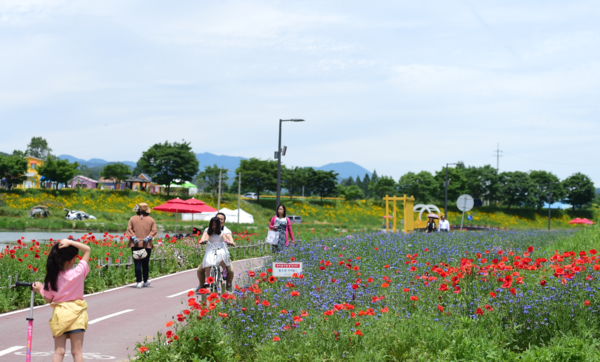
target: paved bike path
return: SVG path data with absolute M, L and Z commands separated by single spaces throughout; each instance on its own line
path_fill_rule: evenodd
M 88 306 L 89 325 L 84 338 L 84 361 L 101 360 L 124 361 L 135 354 L 133 350 L 137 342 L 155 336 L 158 331 L 166 332 L 165 323 L 187 307 L 187 292 L 198 286 L 195 269 L 152 279 L 149 287 L 138 289 L 132 284 L 107 291 L 84 296 Z M 0 362 L 9 361 L 24 361 L 27 339 L 27 320 L 29 309 L 0 314 Z M 34 308 L 34 320 L 32 346 L 32 361 L 50 361 L 54 348 L 54 343 L 48 323 L 53 309 L 48 305 Z M 246 275 L 246 271 L 263 266 L 263 257 L 232 262 L 236 279 L 234 283 L 238 282 L 238 277 Z M 65 362 L 73 359 L 68 353 Z M 71 346 L 67 341 L 67 352 Z

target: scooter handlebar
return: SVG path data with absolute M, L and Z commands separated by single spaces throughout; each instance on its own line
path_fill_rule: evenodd
M 31 282 L 18 282 L 18 280 L 15 284 L 16 287 L 32 287 L 33 283 Z

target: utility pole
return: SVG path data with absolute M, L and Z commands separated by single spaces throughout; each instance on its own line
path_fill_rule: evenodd
M 238 224 L 240 224 L 240 220 L 241 198 L 241 172 L 239 172 L 238 190 Z
M 220 210 L 220 206 L 221 192 L 221 184 L 222 174 L 222 170 L 220 169 L 219 177 L 218 194 L 218 201 L 217 210 Z
M 499 175 L 499 158 L 503 156 L 500 154 L 504 151 L 499 150 L 499 144 L 498 142 L 497 147 L 496 154 L 493 156 L 496 156 L 497 160 L 497 172 Z

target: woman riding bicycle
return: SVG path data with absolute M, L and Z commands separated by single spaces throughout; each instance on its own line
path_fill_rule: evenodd
M 202 264 L 205 271 L 205 275 L 210 275 L 211 267 L 216 266 L 220 264 L 224 269 L 230 265 L 230 256 L 227 248 L 227 244 L 230 244 L 235 247 L 235 242 L 229 243 L 222 233 L 220 221 L 218 217 L 215 217 L 210 220 L 209 227 L 205 229 L 202 237 L 200 241 L 201 244 L 208 243 Z M 204 288 L 210 287 L 210 283 L 205 283 Z

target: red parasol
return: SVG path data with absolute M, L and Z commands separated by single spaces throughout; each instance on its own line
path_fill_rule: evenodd
M 186 204 L 184 200 L 177 198 L 168 201 L 164 204 L 154 207 L 153 210 L 166 212 L 177 213 L 196 213 L 207 212 L 206 210 L 202 210 L 198 208 L 208 205 L 202 205 Z M 175 234 L 177 231 L 177 219 L 175 216 Z
M 581 219 L 577 217 L 573 220 L 568 223 L 571 224 L 586 224 L 587 222 L 582 219 Z
M 594 222 L 586 218 L 582 219 L 582 220 L 585 224 L 592 225 L 594 224 Z

